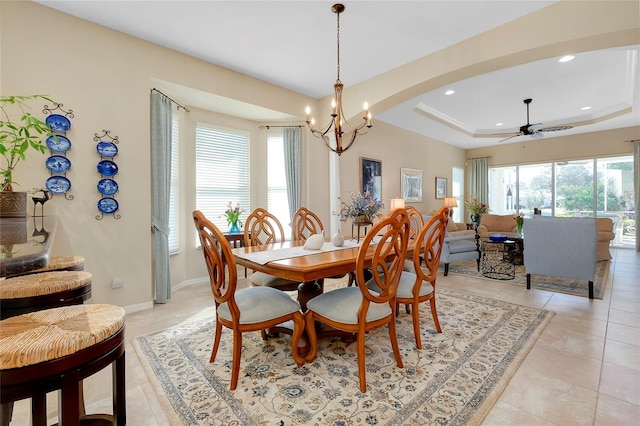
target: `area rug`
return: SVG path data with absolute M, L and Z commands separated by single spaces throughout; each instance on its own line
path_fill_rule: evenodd
M 532 274 L 531 279 L 531 289 L 535 288 L 580 296 L 588 298 L 588 282 L 583 280 L 578 280 L 560 277 L 556 277 Z M 487 278 L 482 275 L 482 269 L 477 271 L 477 264 L 475 260 L 469 260 L 449 264 L 449 274 L 455 274 L 496 281 L 490 278 Z M 602 299 L 607 282 L 610 262 L 606 261 L 601 261 L 596 263 L 596 272 L 594 282 L 594 298 L 598 299 Z M 501 282 L 519 285 L 526 287 L 526 275 L 524 265 L 515 265 L 515 278 L 512 280 L 498 280 Z M 444 264 L 440 264 L 440 270 L 444 272 Z
M 366 367 L 367 393 L 360 393 L 359 386 L 355 343 L 346 343 L 337 338 L 320 340 L 318 355 L 314 362 L 297 367 L 291 358 L 290 338 L 286 336 L 263 341 L 259 333 L 244 333 L 239 383 L 236 390 L 229 391 L 232 339 L 230 331 L 225 328 L 215 363 L 209 364 L 215 321 L 212 309 L 207 309 L 199 318 L 168 329 L 137 338 L 134 344 L 160 399 L 166 403 L 165 411 L 174 417 L 171 424 L 198 425 L 391 425 L 422 424 L 459 425 L 480 424 L 554 313 L 453 291 L 441 290 L 438 294 L 438 314 L 444 332 L 437 334 L 427 303 L 421 308 L 422 350 L 416 350 L 410 316 L 403 311 L 397 319 L 397 329 L 404 367 L 399 369 L 395 363 L 386 328 L 368 332 L 366 342 Z

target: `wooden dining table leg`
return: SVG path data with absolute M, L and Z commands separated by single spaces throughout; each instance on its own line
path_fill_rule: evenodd
M 301 307 L 303 313 L 307 311 L 307 305 L 308 301 L 317 296 L 323 293 L 324 285 L 324 279 L 314 280 L 315 281 L 305 282 L 301 283 L 298 288 L 298 301 Z

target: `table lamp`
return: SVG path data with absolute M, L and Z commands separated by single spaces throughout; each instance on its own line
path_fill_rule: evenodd
M 446 197 L 444 200 L 444 207 L 448 207 L 449 209 L 449 216 L 451 217 L 453 214 L 453 207 L 458 207 L 457 201 L 455 197 Z
M 390 200 L 390 212 L 394 211 L 396 209 L 401 208 L 405 208 L 405 199 L 401 198 L 394 198 Z

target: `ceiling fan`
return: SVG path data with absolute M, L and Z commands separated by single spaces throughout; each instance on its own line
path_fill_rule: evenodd
M 533 100 L 530 98 L 522 100 L 526 104 L 527 116 L 527 123 L 519 128 L 521 130 L 517 133 L 499 141 L 499 142 L 503 142 L 509 139 L 519 136 L 530 136 L 533 138 L 541 138 L 544 136 L 541 132 L 546 132 L 566 130 L 573 128 L 573 126 L 565 125 L 558 126 L 544 127 L 541 123 L 531 124 L 529 122 L 529 106 Z

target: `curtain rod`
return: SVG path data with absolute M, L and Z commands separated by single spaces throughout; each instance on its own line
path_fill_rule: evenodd
M 178 110 L 181 108 L 185 110 L 186 112 L 190 112 L 190 110 L 174 100 L 170 97 L 165 94 L 159 90 L 155 88 L 153 88 L 152 91 L 155 91 L 159 93 L 167 98 L 173 103 L 176 105 Z
M 492 158 L 492 156 L 487 156 L 483 157 L 475 157 L 465 159 L 467 160 L 472 160 L 485 158 L 489 159 L 487 158 Z
M 295 125 L 285 126 L 279 125 L 275 126 L 271 125 L 260 125 L 259 128 L 265 128 L 268 130 L 271 128 L 301 128 L 305 126 L 299 125 Z

